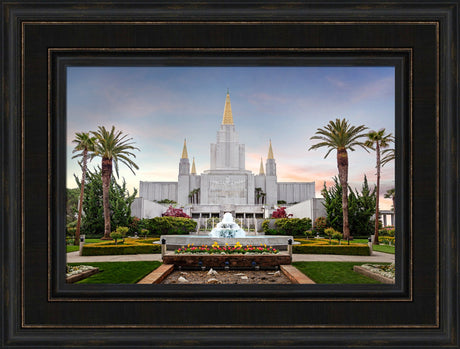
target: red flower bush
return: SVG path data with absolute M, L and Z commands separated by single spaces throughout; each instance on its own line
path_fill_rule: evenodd
M 289 218 L 293 216 L 293 214 L 287 214 L 285 210 L 287 208 L 285 207 L 280 207 L 272 213 L 272 218 Z
M 166 212 L 162 214 L 162 216 L 177 217 L 191 218 L 180 208 L 175 208 L 170 205 Z

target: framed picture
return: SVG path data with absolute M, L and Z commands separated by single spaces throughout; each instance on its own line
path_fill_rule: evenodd
M 65 3 L 23 3 L 14 0 L 3 5 L 4 37 L 3 66 L 2 177 L 3 299 L 2 346 L 151 347 L 232 347 L 245 346 L 290 347 L 438 347 L 443 346 L 458 347 L 457 283 L 458 183 L 457 50 L 457 1 L 434 4 L 397 2 L 392 4 L 372 3 L 259 3 L 255 4 L 195 3 Z M 294 94 L 292 73 L 298 79 L 309 75 L 302 72 L 312 68 L 327 69 L 336 84 L 343 84 L 336 69 L 355 71 L 354 78 L 361 78 L 359 68 L 379 72 L 390 68 L 393 104 L 390 124 L 395 137 L 394 181 L 395 185 L 396 281 L 390 285 L 339 284 L 295 285 L 180 285 L 66 284 L 65 276 L 66 187 L 69 180 L 69 146 L 74 126 L 94 128 L 91 118 L 79 117 L 78 93 L 90 93 L 94 99 L 93 112 L 105 103 L 112 114 L 122 109 L 117 93 L 124 92 L 137 68 L 137 79 L 153 76 L 156 84 L 188 68 L 189 78 L 199 70 L 206 73 L 198 85 L 205 85 L 211 70 L 244 76 L 262 70 L 267 85 L 272 81 L 272 92 Z M 296 128 L 309 126 L 303 121 L 271 128 L 291 139 L 300 138 Z M 317 110 L 338 110 L 334 93 L 318 102 L 332 105 Z M 367 120 L 384 119 L 382 112 L 389 105 L 378 105 Z M 312 128 L 304 131 L 303 146 L 316 130 L 312 119 Z M 324 125 L 341 115 L 317 115 Z M 114 69 L 105 79 L 92 80 L 105 69 Z M 179 100 L 184 122 L 191 115 Z M 366 92 L 381 96 L 385 91 L 380 87 Z M 154 122 L 159 129 L 169 121 L 160 118 Z M 132 93 L 136 98 L 146 90 L 141 86 Z M 227 89 L 232 86 L 223 86 L 222 108 Z M 221 195 L 215 187 L 208 197 Z M 213 141 L 214 129 L 203 146 Z M 189 125 L 204 126 L 201 119 Z M 184 136 L 180 136 L 178 148 L 180 152 Z M 155 90 L 159 95 L 167 89 L 162 87 Z M 206 101 L 215 93 L 208 89 Z M 377 82 L 369 73 L 367 82 Z M 125 80 L 116 76 L 124 71 Z M 124 119 L 133 126 L 137 121 Z M 80 85 L 80 92 L 71 89 Z

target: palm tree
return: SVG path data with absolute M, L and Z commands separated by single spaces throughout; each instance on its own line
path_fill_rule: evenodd
M 390 149 L 386 149 L 382 151 L 382 156 L 381 163 L 382 167 L 384 166 L 391 161 L 395 159 L 395 149 L 391 148 Z
M 354 147 L 359 146 L 368 151 L 364 145 L 365 144 L 358 139 L 367 136 L 362 132 L 368 128 L 363 125 L 357 126 L 350 126 L 346 119 L 336 119 L 335 121 L 331 121 L 323 128 L 317 129 L 316 135 L 309 139 L 313 139 L 319 140 L 320 142 L 310 147 L 309 150 L 324 147 L 330 148 L 324 157 L 325 159 L 332 150 L 337 150 L 337 164 L 340 183 L 342 187 L 342 200 L 343 222 L 343 238 L 348 240 L 350 236 L 348 214 L 348 155 L 347 150 L 354 151 Z
M 95 142 L 96 141 L 95 137 L 90 137 L 89 133 L 82 132 L 75 134 L 75 138 L 72 142 L 76 143 L 73 153 L 80 152 L 71 158 L 82 157 L 82 159 L 80 163 L 82 170 L 81 184 L 79 202 L 77 223 L 74 244 L 77 245 L 79 244 L 80 236 L 80 232 L 82 211 L 84 191 L 86 175 L 88 158 L 94 150 Z
M 388 191 L 384 194 L 384 198 L 391 199 L 392 199 L 393 205 L 392 209 L 395 211 L 395 188 L 394 188 L 387 190 Z
M 133 146 L 134 142 L 131 142 L 132 138 L 127 138 L 127 135 L 123 135 L 121 131 L 115 131 L 115 127 L 113 125 L 110 132 L 103 126 L 99 126 L 97 132 L 92 131 L 91 133 L 95 136 L 97 141 L 95 147 L 94 156 L 100 156 L 102 159 L 102 179 L 103 191 L 104 227 L 104 237 L 101 239 L 109 240 L 111 231 L 110 222 L 109 191 L 112 174 L 112 164 L 114 164 L 117 177 L 118 177 L 118 161 L 123 163 L 134 173 L 133 168 L 138 169 L 138 167 L 130 158 L 131 156 L 135 158 L 136 157 L 130 150 L 139 150 L 138 148 Z
M 365 143 L 366 146 L 371 149 L 376 151 L 376 167 L 377 171 L 376 176 L 377 176 L 376 191 L 376 206 L 375 217 L 374 240 L 374 244 L 379 245 L 378 235 L 379 227 L 379 197 L 380 181 L 381 159 L 381 149 L 388 147 L 393 140 L 394 139 L 391 133 L 389 134 L 385 134 L 385 129 L 381 129 L 378 131 L 370 131 L 368 134 L 368 139 Z

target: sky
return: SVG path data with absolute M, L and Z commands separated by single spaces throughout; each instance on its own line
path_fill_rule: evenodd
M 215 143 L 217 131 L 221 124 L 227 90 L 229 90 L 234 122 L 240 141 L 246 148 L 246 169 L 258 175 L 261 156 L 265 167 L 270 138 L 276 163 L 279 182 L 315 182 L 316 196 L 320 198 L 323 185 L 330 186 L 337 173 L 336 151 L 331 152 L 326 159 L 327 149 L 307 150 L 318 141 L 310 140 L 318 129 L 327 125 L 330 120 L 346 118 L 351 125 L 365 125 L 371 130 L 383 129 L 395 135 L 395 71 L 393 67 L 129 67 L 67 67 L 67 188 L 77 187 L 73 175 L 82 176 L 76 159 L 72 159 L 75 133 L 96 130 L 98 126 L 113 127 L 128 135 L 139 149 L 134 160 L 139 167 L 134 175 L 123 163 L 119 167 L 120 179 L 125 178 L 130 193 L 139 186 L 139 181 L 177 181 L 179 163 L 185 138 L 190 162 L 194 156 L 198 174 L 210 168 L 210 143 Z M 376 180 L 376 156 L 374 151 L 367 152 L 359 147 L 349 153 L 349 185 L 360 190 L 365 174 L 371 186 Z M 390 163 L 381 169 L 381 209 L 390 209 L 392 201 L 383 197 L 383 193 L 394 187 L 394 164 Z M 88 164 L 90 168 L 101 164 L 97 158 Z

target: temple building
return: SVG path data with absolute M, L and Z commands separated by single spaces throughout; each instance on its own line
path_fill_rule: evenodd
M 235 218 L 267 218 L 280 203 L 293 204 L 303 203 L 312 207 L 308 210 L 303 210 L 295 216 L 302 216 L 314 219 L 313 206 L 319 206 L 312 201 L 315 197 L 315 182 L 277 182 L 277 166 L 271 141 L 267 143 L 268 149 L 265 168 L 261 157 L 259 173 L 255 174 L 245 168 L 245 145 L 240 143 L 233 117 L 229 93 L 227 92 L 222 120 L 215 143 L 210 143 L 210 168 L 200 174 L 196 174 L 196 167 L 194 157 L 191 164 L 185 139 L 179 163 L 177 182 L 140 182 L 139 191 L 139 196 L 133 204 L 133 215 L 142 218 L 148 218 L 161 215 L 166 209 L 168 205 L 161 205 L 157 203 L 168 199 L 177 202 L 177 206 L 182 207 L 186 213 L 195 218 L 222 217 L 225 212 L 231 212 Z

